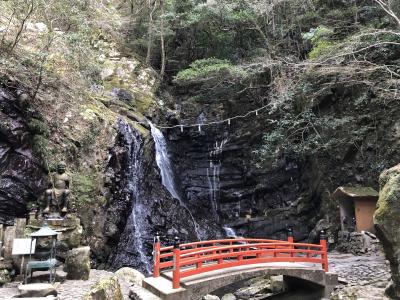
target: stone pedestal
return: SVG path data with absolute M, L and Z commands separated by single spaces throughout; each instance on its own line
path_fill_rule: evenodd
M 35 231 L 41 228 L 46 221 L 48 226 L 59 233 L 57 240 L 57 256 L 61 258 L 65 259 L 68 251 L 79 246 L 81 242 L 83 230 L 80 223 L 80 219 L 74 214 L 70 214 L 63 218 L 46 219 L 40 218 L 34 219 L 30 219 L 27 226 L 31 231 Z

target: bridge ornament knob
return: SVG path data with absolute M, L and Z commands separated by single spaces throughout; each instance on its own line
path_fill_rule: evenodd
M 320 240 L 325 240 L 326 239 L 326 235 L 324 230 L 321 230 L 320 235 Z
M 174 241 L 174 247 L 175 249 L 179 248 L 179 237 L 175 236 Z
M 291 227 L 290 227 L 287 229 L 288 233 L 288 237 L 293 237 L 293 231 Z

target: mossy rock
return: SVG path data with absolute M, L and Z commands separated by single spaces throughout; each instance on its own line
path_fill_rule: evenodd
M 91 289 L 90 292 L 83 297 L 82 300 L 122 300 L 123 298 L 120 285 L 117 276 L 113 276 L 99 280 Z
M 0 286 L 4 285 L 3 284 L 11 282 L 11 277 L 9 271 L 5 269 L 1 270 L 0 271 Z
M 390 263 L 392 278 L 392 284 L 387 292 L 390 293 L 390 296 L 395 299 L 400 299 L 400 257 L 399 253 L 400 245 L 400 222 L 399 218 L 400 212 L 400 164 L 381 173 L 379 180 L 380 184 L 380 190 L 379 199 L 377 205 L 377 209 L 374 215 L 374 222 L 377 235 L 382 243 L 386 256 Z

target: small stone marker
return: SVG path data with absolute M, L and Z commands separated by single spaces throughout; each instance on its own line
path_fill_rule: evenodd
M 15 221 L 15 237 L 17 238 L 21 238 L 25 237 L 26 222 L 26 218 L 17 218 Z
M 5 228 L 4 235 L 4 257 L 5 259 L 12 258 L 12 246 L 14 238 L 15 238 L 16 230 L 15 226 L 9 226 Z

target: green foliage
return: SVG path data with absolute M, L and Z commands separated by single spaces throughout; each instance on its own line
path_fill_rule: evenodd
M 316 59 L 322 56 L 324 56 L 328 54 L 333 54 L 335 49 L 336 44 L 330 41 L 324 40 L 320 40 L 322 41 L 317 42 L 313 49 L 312 50 L 308 55 L 309 58 L 312 59 Z
M 313 46 L 312 51 L 307 55 L 311 59 L 315 59 L 321 56 L 332 53 L 334 51 L 336 44 L 332 41 L 330 39 L 333 34 L 334 33 L 332 29 L 322 25 L 315 28 L 311 28 L 309 32 L 302 34 L 303 39 L 310 41 Z
M 352 131 L 350 126 L 354 120 L 352 116 L 334 116 L 330 115 L 322 116 L 318 116 L 311 108 L 307 108 L 297 113 L 294 104 L 294 99 L 291 98 L 281 103 L 281 107 L 274 109 L 281 111 L 281 117 L 274 121 L 272 125 L 273 129 L 264 134 L 262 147 L 253 153 L 263 161 L 269 161 L 273 165 L 282 154 L 298 159 L 302 159 L 317 154 L 327 153 L 333 149 L 352 143 L 361 135 L 365 134 L 365 132 L 357 131 Z M 349 133 L 344 137 L 340 136 L 339 131 L 344 128 L 348 128 Z
M 311 42 L 314 46 L 317 45 L 318 42 L 322 40 L 327 40 L 333 34 L 333 30 L 325 26 L 321 25 L 316 28 L 311 28 L 309 32 L 303 34 L 303 38 L 311 41 Z
M 215 78 L 215 76 L 241 77 L 246 76 L 246 72 L 239 67 L 233 65 L 227 60 L 222 60 L 214 58 L 204 59 L 198 60 L 192 63 L 189 68 L 181 71 L 174 77 L 174 82 L 180 84 L 184 84 L 188 82 L 205 80 Z

